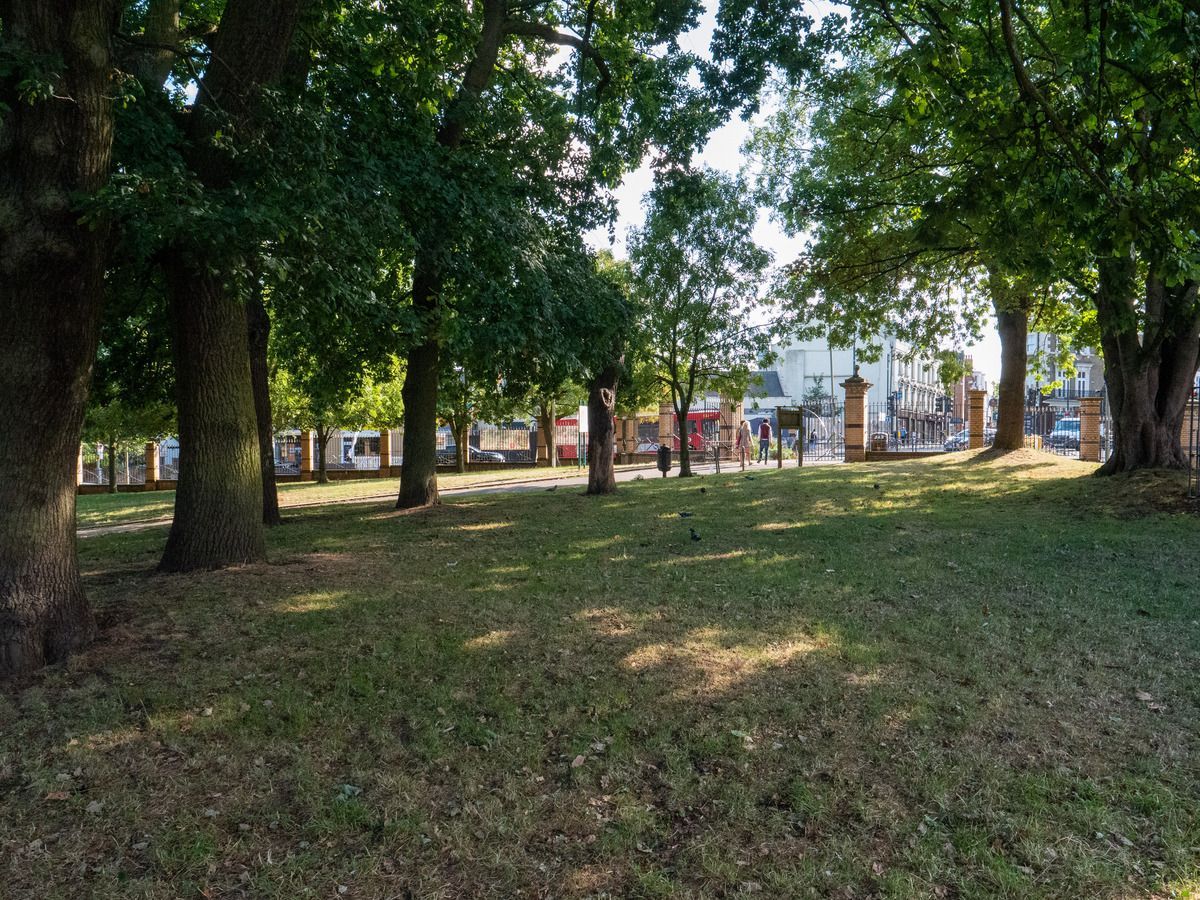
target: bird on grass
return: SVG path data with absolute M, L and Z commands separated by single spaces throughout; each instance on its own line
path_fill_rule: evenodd
M 678 513 L 679 518 L 684 518 L 693 517 L 694 513 L 687 511 L 682 511 Z
M 699 491 L 702 495 L 706 493 L 706 489 L 705 487 L 701 487 L 700 486 Z
M 699 534 L 693 527 L 689 527 L 690 536 L 692 541 L 697 542 L 701 540 L 701 538 Z
M 557 490 L 558 486 L 559 485 L 555 484 L 547 488 L 546 489 L 547 492 L 551 492 Z
M 880 484 L 878 483 L 874 483 L 872 487 L 876 490 L 880 490 L 881 488 Z

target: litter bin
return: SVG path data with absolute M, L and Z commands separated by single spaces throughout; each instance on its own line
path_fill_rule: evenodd
M 662 473 L 665 478 L 672 467 L 670 446 L 664 444 L 659 446 L 657 453 L 657 467 Z
M 888 448 L 888 437 L 887 433 L 880 432 L 872 433 L 870 445 L 872 451 L 886 451 Z

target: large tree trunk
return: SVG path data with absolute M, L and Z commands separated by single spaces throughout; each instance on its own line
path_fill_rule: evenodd
M 456 469 L 458 473 L 462 474 L 467 472 L 469 459 L 469 447 L 470 425 L 470 421 L 464 421 L 455 430 L 456 452 Z
M 108 483 L 108 492 L 114 494 L 118 492 L 117 483 L 117 461 L 116 444 L 115 440 L 110 439 L 106 447 L 107 457 Z
M 281 520 L 275 474 L 275 451 L 274 432 L 270 393 L 270 378 L 268 362 L 268 347 L 271 324 L 260 290 L 255 287 L 247 299 L 246 312 L 251 381 L 256 416 L 260 472 L 262 487 L 262 522 L 269 527 L 279 525 Z
M 619 360 L 604 368 L 589 384 L 588 412 L 589 432 L 588 448 L 589 460 L 588 495 L 610 494 L 616 492 L 616 484 L 614 464 L 615 442 L 614 416 L 617 393 L 622 366 Z
M 108 178 L 112 140 L 111 36 L 116 22 L 115 0 L 0 0 L 4 43 L 14 52 L 57 61 L 51 96 L 31 102 L 19 96 L 20 71 L 0 76 L 0 247 L 0 421 L 6 437 L 0 450 L 0 679 L 28 672 L 66 656 L 94 636 L 95 624 L 80 580 L 75 552 L 76 463 L 88 384 L 98 335 L 108 234 L 106 227 L 83 223 L 72 198 L 94 194 Z
M 1132 261 L 1102 261 L 1096 302 L 1105 362 L 1105 377 L 1114 430 L 1112 452 L 1097 474 L 1106 475 L 1148 468 L 1187 468 L 1188 458 L 1182 448 L 1180 431 L 1200 358 L 1200 317 L 1193 312 L 1198 287 L 1194 281 L 1169 289 L 1152 270 L 1146 279 L 1145 334 L 1139 339 L 1129 289 L 1132 284 Z
M 171 304 L 176 368 L 180 453 L 174 518 L 160 566 L 161 570 L 176 572 L 212 568 L 260 560 L 264 555 L 262 492 L 256 417 L 252 392 L 244 305 L 212 274 L 178 257 L 166 266 Z
M 316 431 L 317 453 L 317 482 L 320 484 L 328 484 L 329 480 L 327 470 L 327 455 L 329 435 L 329 428 L 323 425 L 318 425 L 315 430 Z
M 994 448 L 1006 451 L 1018 450 L 1024 447 L 1024 423 L 1025 381 L 1027 369 L 1028 312 L 1026 308 L 1007 309 L 997 302 L 994 308 L 1001 345 L 1001 368 L 998 398 L 998 420 Z
M 538 418 L 538 424 L 545 441 L 548 466 L 555 469 L 558 465 L 557 436 L 556 421 L 557 421 L 555 405 L 553 401 L 540 403 L 540 412 Z
M 692 477 L 690 438 L 687 430 L 688 420 L 688 412 L 690 408 L 690 400 L 681 408 L 676 406 L 675 413 L 680 445 L 679 452 L 679 470 L 678 477 Z
M 221 257 L 204 242 L 178 245 L 164 260 L 171 297 L 179 398 L 180 466 L 174 521 L 160 567 L 166 572 L 213 568 L 260 559 L 264 555 L 262 486 L 256 415 L 250 374 L 245 303 L 235 295 L 233 270 L 237 261 Z M 214 138 L 229 127 L 243 139 L 253 130 L 256 103 L 262 88 L 276 81 L 284 67 L 301 7 L 300 0 L 228 0 L 216 35 L 211 42 L 211 56 L 188 125 L 187 161 L 205 188 L 222 191 L 237 178 L 237 161 Z
M 439 502 L 436 473 L 436 443 L 438 383 L 440 360 L 440 344 L 433 325 L 427 322 L 424 327 L 428 329 L 408 354 L 402 397 L 404 409 L 403 457 L 397 508 L 414 508 L 435 505 Z M 436 276 L 430 263 L 418 260 L 418 267 L 422 270 L 414 274 L 414 307 L 427 319 L 436 315 Z

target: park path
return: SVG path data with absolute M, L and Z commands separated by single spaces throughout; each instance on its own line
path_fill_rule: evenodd
M 440 496 L 447 497 L 505 493 L 519 493 L 550 490 L 562 487 L 584 487 L 587 483 L 587 471 L 573 470 L 580 474 L 568 474 L 555 478 L 542 477 L 525 480 L 505 480 L 493 482 L 484 482 L 462 487 L 447 486 L 439 489 Z M 162 516 L 157 518 L 117 524 L 90 526 L 77 529 L 77 538 L 84 539 L 103 535 L 136 532 L 170 525 L 172 516 Z M 339 505 L 374 504 L 395 498 L 395 491 L 389 491 L 360 497 L 314 501 L 289 505 L 280 510 L 285 514 L 290 510 Z M 653 466 L 622 467 L 616 471 L 616 481 L 623 482 L 662 476 Z M 715 473 L 712 463 L 693 467 L 694 473 L 699 475 Z M 736 464 L 723 463 L 722 472 L 738 471 Z M 785 460 L 785 467 L 795 467 L 794 460 Z M 773 460 L 766 468 L 775 469 Z M 761 469 L 760 465 L 750 469 Z

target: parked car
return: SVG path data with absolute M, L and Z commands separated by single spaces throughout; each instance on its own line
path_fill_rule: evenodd
M 1045 443 L 1049 448 L 1071 450 L 1078 450 L 1080 443 L 1080 419 L 1075 417 L 1067 417 L 1058 421 L 1045 439 Z
M 959 451 L 969 449 L 969 429 L 963 429 L 953 435 L 944 442 L 944 449 L 947 451 Z M 985 429 L 984 437 L 986 446 L 990 446 L 994 443 L 996 434 L 995 429 Z
M 468 462 L 479 463 L 505 463 L 507 459 L 504 454 L 496 451 L 484 451 L 468 444 L 467 452 Z M 437 464 L 442 465 L 454 465 L 457 460 L 457 445 L 448 445 L 437 451 Z

